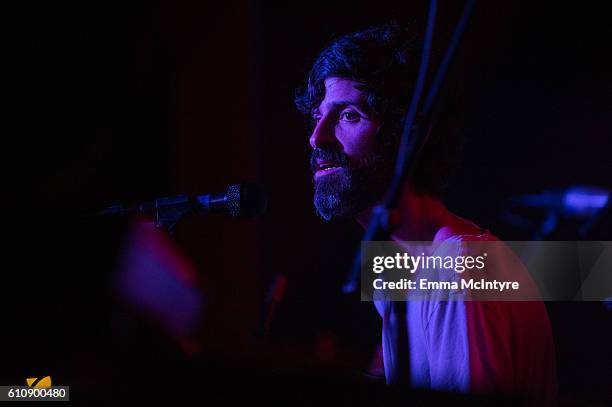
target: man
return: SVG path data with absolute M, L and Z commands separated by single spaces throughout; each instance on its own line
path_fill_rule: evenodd
M 380 26 L 338 38 L 321 53 L 311 70 L 305 91 L 296 98 L 297 107 L 312 119 L 311 164 L 314 176 L 314 203 L 317 212 L 323 219 L 354 218 L 364 227 L 368 225 L 373 208 L 380 202 L 392 176 L 396 150 L 419 64 L 418 41 L 397 26 Z M 546 311 L 541 302 L 512 302 L 440 301 L 410 302 L 406 306 L 408 336 L 410 381 L 413 387 L 449 391 L 501 393 L 522 396 L 539 403 L 550 403 L 554 398 L 556 388 L 553 341 Z M 418 160 L 413 175 L 404 186 L 398 205 L 399 219 L 391 232 L 393 240 L 442 242 L 456 240 L 496 241 L 489 232 L 451 213 L 439 200 L 458 145 L 458 133 L 434 128 Z M 390 302 L 378 302 L 376 306 L 383 318 L 383 354 L 386 378 L 389 383 L 396 383 L 402 361 L 396 353 L 398 337 L 397 315 L 393 313 Z

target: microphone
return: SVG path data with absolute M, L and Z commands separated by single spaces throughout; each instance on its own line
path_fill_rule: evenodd
M 102 216 L 125 215 L 136 215 L 155 218 L 156 222 L 161 225 L 171 225 L 176 223 L 183 217 L 189 214 L 200 213 L 224 213 L 234 217 L 246 219 L 254 217 L 264 212 L 267 204 L 267 195 L 258 185 L 250 183 L 241 183 L 229 186 L 225 193 L 200 195 L 195 196 L 181 195 L 159 198 L 152 201 L 130 206 L 122 205 L 111 206 L 96 213 Z

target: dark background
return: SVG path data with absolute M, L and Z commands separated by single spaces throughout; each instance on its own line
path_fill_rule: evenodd
M 8 98 L 15 126 L 4 134 L 5 222 L 5 291 L 2 383 L 21 382 L 26 375 L 47 373 L 85 393 L 122 381 L 125 375 L 150 368 L 151 357 L 162 367 L 189 364 L 194 371 L 224 370 L 229 366 L 290 366 L 296 371 L 365 368 L 379 339 L 379 322 L 372 305 L 339 293 L 362 232 L 351 222 L 323 223 L 312 211 L 308 137 L 303 120 L 291 103 L 317 54 L 336 35 L 391 21 L 412 25 L 423 33 L 427 2 L 304 2 L 279 5 L 263 2 L 132 1 L 34 5 L 16 12 L 5 61 L 15 70 L 5 78 L 14 91 Z M 467 136 L 461 162 L 445 201 L 450 209 L 492 231 L 502 239 L 529 239 L 530 234 L 501 222 L 500 209 L 510 196 L 578 184 L 610 187 L 612 130 L 610 31 L 606 12 L 591 5 L 484 1 L 478 4 L 450 81 L 449 100 Z M 117 301 L 110 284 L 127 225 L 126 221 L 93 219 L 83 215 L 114 203 L 141 201 L 170 194 L 214 192 L 242 179 L 260 182 L 269 192 L 269 210 L 254 222 L 201 216 L 180 224 L 172 240 L 197 269 L 208 300 L 199 338 L 204 349 L 198 358 L 183 355 L 170 340 Z M 598 398 L 610 383 L 609 316 L 599 317 L 601 307 L 567 303 L 561 314 L 550 314 L 556 330 L 562 392 L 584 399 Z M 287 290 L 267 338 L 256 335 L 266 290 L 279 272 L 288 278 Z M 441 3 L 436 36 L 438 52 L 446 43 L 462 5 Z M 570 226 L 560 239 L 576 239 Z M 570 313 L 581 323 L 568 322 Z

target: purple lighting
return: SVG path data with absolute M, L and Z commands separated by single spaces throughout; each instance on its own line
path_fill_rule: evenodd
M 575 215 L 589 215 L 604 207 L 608 202 L 610 191 L 605 189 L 587 186 L 575 186 L 567 189 L 563 198 L 563 205 L 566 212 Z

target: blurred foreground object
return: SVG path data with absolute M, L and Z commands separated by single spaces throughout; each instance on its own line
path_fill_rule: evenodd
M 128 234 L 115 282 L 115 290 L 123 301 L 147 319 L 155 323 L 168 335 L 176 340 L 187 352 L 194 349 L 193 339 L 202 310 L 204 301 L 203 294 L 197 284 L 197 276 L 193 267 L 181 256 L 165 233 L 157 229 L 153 223 L 135 223 Z

